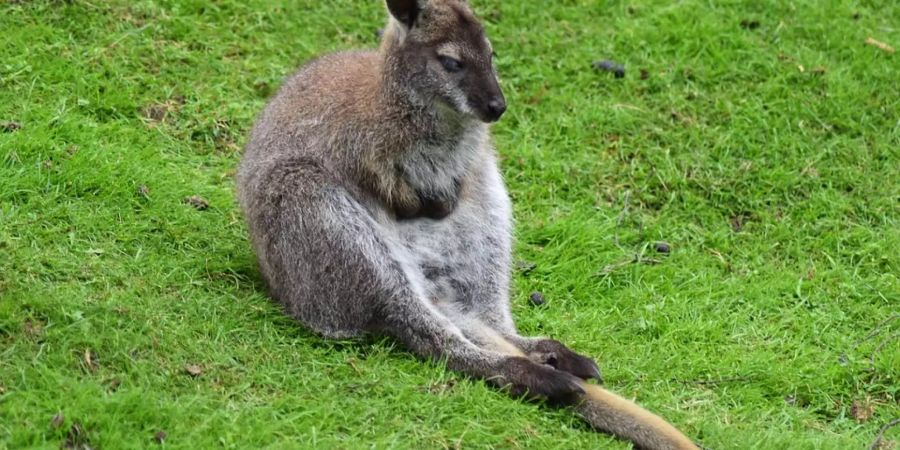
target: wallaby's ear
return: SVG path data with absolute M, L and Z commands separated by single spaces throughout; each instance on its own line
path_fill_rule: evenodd
M 391 15 L 408 28 L 412 28 L 421 10 L 419 0 L 387 0 L 387 5 Z

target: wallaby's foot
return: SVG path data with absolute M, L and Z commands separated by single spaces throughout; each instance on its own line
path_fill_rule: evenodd
M 543 398 L 553 402 L 572 403 L 577 396 L 584 393 L 579 379 L 569 373 L 557 370 L 549 366 L 536 363 L 529 359 L 522 357 L 508 357 L 501 366 L 501 376 L 491 380 L 502 387 L 508 389 L 513 396 L 526 396 L 530 398 Z
M 534 344 L 529 355 L 532 360 L 538 363 L 548 365 L 560 371 L 566 372 L 586 380 L 593 378 L 602 383 L 602 377 L 598 366 L 593 359 L 578 354 L 569 349 L 563 344 L 555 340 L 549 339 L 542 339 Z

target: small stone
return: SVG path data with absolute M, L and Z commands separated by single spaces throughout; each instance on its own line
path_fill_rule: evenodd
M 598 70 L 615 73 L 614 74 L 616 78 L 623 78 L 625 75 L 625 67 L 622 65 L 610 60 L 601 60 L 593 63 L 593 67 Z
M 542 293 L 536 291 L 531 293 L 529 299 L 532 305 L 536 306 L 540 306 L 545 304 L 546 302 L 545 298 Z
M 665 242 L 657 242 L 654 246 L 655 250 L 659 253 L 668 254 L 671 252 L 671 248 L 669 244 Z

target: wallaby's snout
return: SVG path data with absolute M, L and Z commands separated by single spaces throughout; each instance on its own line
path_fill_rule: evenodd
M 486 118 L 488 122 L 494 122 L 499 120 L 506 110 L 507 106 L 505 99 L 501 93 L 496 97 L 488 102 L 487 113 Z

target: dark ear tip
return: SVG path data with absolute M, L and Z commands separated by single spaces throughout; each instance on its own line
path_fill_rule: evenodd
M 416 21 L 421 10 L 419 6 L 418 0 L 386 0 L 387 7 L 392 16 L 405 25 L 410 28 L 412 28 Z

